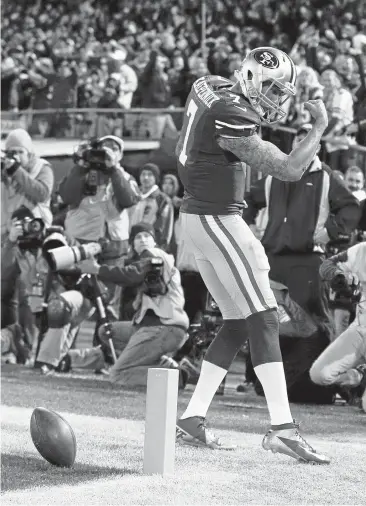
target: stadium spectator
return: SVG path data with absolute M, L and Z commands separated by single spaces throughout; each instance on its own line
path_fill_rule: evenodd
M 118 85 L 119 93 L 117 101 L 120 107 L 128 110 L 131 106 L 133 94 L 136 90 L 138 85 L 138 81 L 136 73 L 131 66 L 126 63 L 127 51 L 123 48 L 111 53 L 110 57 L 115 63 L 116 70 L 115 70 L 114 74 L 118 80 L 119 86 Z
M 289 112 L 286 121 L 294 128 L 296 128 L 311 121 L 311 117 L 308 111 L 304 108 L 303 104 L 309 100 L 323 99 L 323 89 L 318 79 L 316 72 L 310 67 L 305 67 L 299 72 L 296 84 L 297 92 L 295 96 L 289 101 Z
M 139 178 L 141 194 L 141 200 L 131 211 L 130 227 L 142 222 L 147 223 L 153 226 L 155 231 L 155 236 L 158 247 L 166 251 L 170 251 L 174 222 L 174 209 L 170 198 L 160 189 L 158 185 L 160 181 L 160 171 L 158 166 L 153 163 L 147 163 L 141 167 Z
M 345 183 L 347 187 L 361 203 L 366 197 L 365 180 L 365 174 L 360 167 L 356 166 L 352 166 L 347 169 L 345 176 Z
M 54 71 L 50 63 L 56 68 L 62 60 L 77 61 L 79 106 L 95 107 L 102 95 L 102 90 L 112 73 L 119 72 L 120 61 L 135 70 L 139 83 L 131 99 L 134 105 L 154 106 L 183 105 L 193 80 L 209 70 L 230 77 L 241 59 L 250 48 L 272 44 L 287 52 L 291 50 L 300 70 L 304 66 L 309 66 L 319 73 L 334 68 L 342 80 L 342 85 L 352 93 L 355 106 L 355 123 L 351 124 L 337 142 L 336 153 L 344 155 L 351 134 L 361 146 L 365 144 L 365 106 L 364 49 L 366 45 L 364 30 L 365 6 L 361 0 L 338 2 L 330 8 L 319 4 L 313 9 L 298 2 L 294 4 L 287 0 L 278 7 L 267 1 L 250 1 L 246 9 L 241 8 L 231 1 L 214 0 L 207 3 L 206 44 L 202 52 L 200 37 L 200 8 L 198 0 L 187 5 L 178 1 L 141 4 L 129 1 L 117 6 L 101 4 L 100 0 L 89 0 L 74 6 L 63 0 L 54 9 L 48 2 L 40 3 L 33 0 L 24 4 L 23 9 L 11 4 L 4 5 L 2 43 L 2 109 L 16 111 L 13 82 L 22 74 L 20 94 L 25 96 L 19 102 L 22 108 L 28 108 L 33 101 L 33 108 L 49 107 L 52 100 Z M 139 135 L 160 138 L 164 129 L 165 121 L 160 119 L 161 127 L 145 117 Z M 34 118 L 32 131 L 38 135 L 51 135 L 46 118 L 38 115 Z M 77 117 L 77 132 L 86 137 L 92 125 L 91 116 Z M 127 106 L 133 92 L 127 92 L 125 104 L 119 96 L 120 105 Z M 37 74 L 36 84 L 27 77 L 29 70 Z M 180 56 L 185 63 L 179 80 Z M 99 85 L 94 82 L 98 74 Z M 93 72 L 93 78 L 85 84 Z M 148 75 L 153 79 L 149 84 Z
M 179 190 L 179 181 L 176 175 L 168 173 L 164 175 L 161 187 L 162 191 L 170 198 L 173 206 L 174 214 L 174 221 L 172 238 L 171 242 L 170 251 L 174 256 L 176 260 L 177 248 L 177 243 L 179 239 L 177 235 L 179 232 L 178 222 L 179 216 L 179 212 L 182 200 L 177 194 Z
M 351 93 L 346 89 L 342 87 L 341 82 L 336 72 L 332 70 L 325 70 L 321 75 L 320 82 L 324 88 L 323 95 L 326 108 L 328 113 L 329 123 L 324 135 L 327 158 L 327 162 L 333 170 L 339 170 L 344 173 L 347 169 L 348 165 L 348 159 L 349 139 L 345 138 L 346 128 L 353 122 L 353 99 Z
M 119 101 L 120 85 L 120 77 L 116 74 L 112 74 L 107 80 L 106 85 L 102 93 L 103 93 L 97 105 L 98 109 L 122 109 Z M 98 133 L 103 136 L 109 134 L 121 137 L 123 129 L 123 119 L 115 111 L 107 114 L 103 113 L 98 115 Z

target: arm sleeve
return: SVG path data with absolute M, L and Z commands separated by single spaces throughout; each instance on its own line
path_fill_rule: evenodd
M 157 51 L 153 50 L 150 54 L 150 58 L 143 71 L 140 77 L 139 82 L 144 86 L 149 84 L 152 78 L 154 71 L 157 58 L 158 54 Z
M 118 285 L 127 286 L 136 286 L 141 284 L 144 280 L 146 275 L 150 268 L 150 260 L 142 260 L 126 266 L 120 267 L 110 267 L 106 265 L 102 265 L 99 270 L 98 275 L 98 279 L 104 282 L 111 282 Z
M 139 193 L 137 193 L 134 185 L 125 176 L 121 170 L 116 169 L 112 171 L 111 180 L 113 189 L 114 197 L 114 201 L 119 210 L 121 211 L 132 206 L 137 203 L 140 199 Z
M 245 106 L 239 103 L 238 105 L 234 104 L 226 104 L 225 102 L 219 101 L 213 109 L 212 114 L 215 130 L 217 136 L 238 137 L 247 137 L 254 134 L 258 131 L 258 125 L 254 120 Z
M 349 249 L 331 257 L 323 261 L 319 269 L 320 277 L 325 281 L 331 282 L 335 276 L 344 274 L 344 270 L 348 268 L 350 271 L 349 258 L 349 254 L 350 250 L 358 246 L 356 245 Z
M 85 173 L 84 169 L 76 165 L 71 169 L 71 170 L 67 176 L 62 180 L 59 186 L 59 193 L 65 205 L 78 206 L 83 197 L 85 182 Z
M 154 225 L 158 247 L 166 251 L 168 250 L 171 242 L 173 232 L 174 218 L 174 210 L 173 205 L 169 197 L 163 198 L 159 206 L 159 209 L 156 221 Z
M 16 255 L 17 247 L 16 243 L 12 243 L 9 239 L 6 239 L 3 244 L 1 250 L 1 255 L 2 259 L 1 264 L 1 293 L 6 295 L 9 291 L 9 288 L 16 278 L 19 273 L 19 267 L 16 259 Z
M 35 204 L 45 202 L 50 199 L 54 184 L 54 176 L 52 168 L 49 164 L 45 163 L 37 177 L 34 179 L 30 176 L 26 170 L 21 167 L 17 169 L 13 176 L 13 178 L 19 185 L 23 193 L 29 200 Z

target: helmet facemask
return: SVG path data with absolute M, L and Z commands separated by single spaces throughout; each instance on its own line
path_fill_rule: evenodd
M 266 78 L 262 71 L 260 74 L 254 74 L 250 71 L 247 72 L 249 78 L 245 79 L 243 69 L 235 72 L 235 76 L 238 80 L 245 98 L 246 96 L 256 111 L 266 123 L 271 124 L 276 123 L 286 116 L 286 111 L 281 108 L 288 99 L 296 94 L 296 89 L 294 85 L 288 82 L 284 84 L 273 76 Z M 275 101 L 271 98 L 274 96 L 278 99 Z M 262 93 L 263 87 L 266 87 L 265 92 Z

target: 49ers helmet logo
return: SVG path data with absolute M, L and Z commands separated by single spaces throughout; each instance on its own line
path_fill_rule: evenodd
M 278 67 L 279 65 L 279 61 L 277 57 L 272 53 L 268 51 L 258 51 L 254 53 L 254 57 L 256 61 L 265 67 L 269 69 L 274 69 Z

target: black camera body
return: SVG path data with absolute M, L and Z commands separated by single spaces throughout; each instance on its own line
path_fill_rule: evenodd
M 87 172 L 84 189 L 84 194 L 88 196 L 92 196 L 96 195 L 98 186 L 98 172 L 107 173 L 108 171 L 106 164 L 108 158 L 108 154 L 102 147 L 101 142 L 97 139 L 95 139 L 90 141 L 80 153 L 79 158 L 83 163 L 83 165 Z
M 144 279 L 143 292 L 145 294 L 152 298 L 160 295 L 164 295 L 167 293 L 168 289 L 163 277 L 164 269 L 164 262 L 162 258 L 157 257 L 149 258 L 149 266 L 150 268 Z
M 208 348 L 216 336 L 223 323 L 223 320 L 221 312 L 217 304 L 212 297 L 210 293 L 207 294 L 206 305 L 199 323 L 191 324 L 188 330 L 188 339 L 182 349 L 183 354 L 182 357 L 186 355 L 190 359 L 196 364 L 201 362 Z
M 45 228 L 45 225 L 42 219 L 36 218 L 25 217 L 24 219 L 18 221 L 22 227 L 22 235 L 18 237 L 18 247 L 25 249 L 30 249 L 40 247 L 43 241 Z
M 330 306 L 343 308 L 352 311 L 356 305 L 361 301 L 362 290 L 360 282 L 349 285 L 346 278 L 343 274 L 337 274 L 333 279 L 330 284 L 331 291 L 330 296 Z
M 9 152 L 1 151 L 1 173 L 10 173 L 15 172 L 16 169 L 20 167 L 20 163 L 19 161 L 11 151 Z

